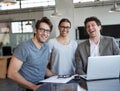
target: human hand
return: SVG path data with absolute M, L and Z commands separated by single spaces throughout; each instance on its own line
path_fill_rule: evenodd
M 36 85 L 33 91 L 35 91 L 43 85 L 41 83 L 40 85 Z

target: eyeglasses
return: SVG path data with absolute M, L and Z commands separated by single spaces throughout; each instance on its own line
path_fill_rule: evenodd
M 60 26 L 61 30 L 65 30 L 64 29 L 68 30 L 72 27 L 66 26 Z
M 44 33 L 42 32 L 46 33 L 45 32 L 48 34 L 49 34 L 52 32 L 48 29 L 40 28 L 37 29 L 41 31 L 40 32 Z

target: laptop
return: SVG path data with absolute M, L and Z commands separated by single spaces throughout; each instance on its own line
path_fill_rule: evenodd
M 80 77 L 84 78 L 86 80 L 93 80 L 104 79 L 115 78 L 119 78 L 120 72 L 120 55 L 114 55 L 112 56 L 100 56 L 92 57 L 88 57 L 88 61 L 87 74 L 85 75 L 80 75 Z

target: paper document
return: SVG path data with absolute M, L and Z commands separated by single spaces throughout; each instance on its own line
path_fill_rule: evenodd
M 66 78 L 58 78 L 58 76 L 53 76 L 51 77 L 46 79 L 39 82 L 43 82 L 52 83 L 66 83 L 75 77 L 73 76 Z

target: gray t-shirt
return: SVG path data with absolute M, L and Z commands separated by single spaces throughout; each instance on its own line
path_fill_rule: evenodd
M 41 49 L 38 49 L 32 41 L 31 39 L 22 43 L 18 46 L 16 47 L 13 55 L 15 56 L 22 61 L 23 61 L 23 64 L 20 70 L 19 71 L 20 74 L 27 80 L 33 83 L 37 84 L 39 81 L 44 79 L 45 73 L 47 62 L 49 59 L 49 48 L 47 44 L 45 42 L 42 46 Z
M 51 65 L 51 71 L 57 75 L 69 75 L 67 74 L 71 75 L 75 74 L 75 51 L 77 47 L 77 42 L 73 40 L 70 40 L 70 43 L 66 45 L 64 45 L 60 43 L 56 40 L 56 38 L 52 39 L 51 38 L 48 42 L 50 50 L 50 54 L 52 51 L 53 56 L 52 54 Z

